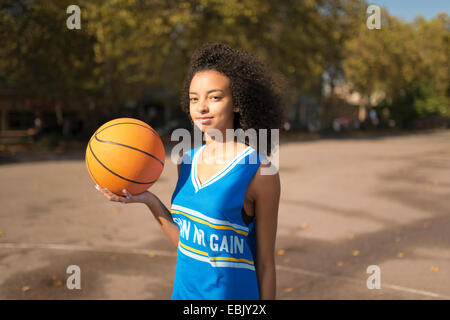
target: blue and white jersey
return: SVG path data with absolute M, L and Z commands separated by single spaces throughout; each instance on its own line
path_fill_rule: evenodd
M 243 210 L 244 198 L 249 184 L 256 172 L 261 162 L 261 155 L 250 146 L 241 152 L 219 172 L 203 183 L 199 181 L 197 171 L 197 164 L 200 153 L 206 145 L 187 151 L 181 162 L 179 178 L 171 202 L 171 214 L 179 229 L 179 242 L 177 252 L 177 260 L 174 285 L 172 296 L 172 300 L 183 300 L 187 299 L 196 300 L 239 300 L 243 299 L 254 300 L 260 299 L 255 264 L 256 247 L 255 226 L 255 221 L 246 224 L 243 218 Z

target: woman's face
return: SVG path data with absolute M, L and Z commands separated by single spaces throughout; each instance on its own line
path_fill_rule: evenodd
M 217 129 L 221 131 L 233 128 L 234 115 L 230 85 L 230 79 L 226 76 L 216 71 L 209 70 L 197 72 L 191 80 L 189 91 L 190 105 L 190 115 L 194 123 L 203 131 L 210 129 Z

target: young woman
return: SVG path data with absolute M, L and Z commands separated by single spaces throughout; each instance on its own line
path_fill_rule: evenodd
M 99 188 L 108 200 L 126 203 L 145 203 L 178 250 L 172 299 L 249 299 L 276 299 L 276 278 L 274 257 L 278 210 L 280 195 L 280 182 L 278 174 L 264 174 L 262 169 L 271 165 L 260 163 L 264 155 L 260 153 L 257 146 L 250 146 L 226 135 L 226 129 L 272 129 L 281 127 L 283 118 L 280 96 L 276 92 L 272 78 L 257 59 L 244 51 L 234 49 L 226 45 L 213 43 L 201 46 L 193 54 L 184 87 L 182 107 L 190 116 L 192 122 L 202 130 L 206 143 L 185 153 L 178 167 L 178 181 L 172 198 L 170 211 L 153 193 L 147 191 L 138 195 L 132 195 L 124 190 L 125 196 L 118 196 L 105 189 Z M 211 134 L 211 128 L 222 134 L 223 140 Z M 271 152 L 269 140 L 267 154 Z

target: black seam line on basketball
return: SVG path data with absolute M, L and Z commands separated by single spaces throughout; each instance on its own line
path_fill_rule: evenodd
M 88 145 L 91 152 L 95 159 L 107 170 L 111 173 L 120 178 L 127 181 L 138 184 L 151 184 L 155 182 L 157 180 L 154 180 L 150 182 L 140 182 L 125 178 L 114 172 L 108 168 L 97 158 L 92 149 L 90 143 Z
M 164 167 L 164 163 L 159 159 L 153 155 L 144 151 L 130 146 L 115 142 L 102 140 L 98 138 L 96 133 L 95 138 L 98 142 L 105 143 L 107 143 L 115 145 L 121 146 L 132 149 L 136 151 L 138 151 L 147 155 L 153 158 L 159 162 L 162 166 L 163 167 Z
M 134 148 L 129 146 L 117 143 L 106 141 L 101 140 L 97 138 L 97 135 L 108 128 L 110 128 L 110 127 L 122 124 L 128 124 L 137 125 L 149 130 L 152 132 L 159 138 L 159 136 L 157 132 L 153 129 L 150 127 L 145 126 L 137 123 L 131 122 L 123 122 L 119 123 L 110 125 L 109 126 L 104 128 L 100 131 L 95 133 L 94 136 L 99 142 L 102 142 L 115 144 L 130 148 L 144 153 L 152 157 L 156 160 L 160 162 L 163 167 L 164 167 L 164 163 L 161 160 L 154 156 L 139 149 Z
M 132 122 L 120 122 L 122 123 L 118 123 L 110 125 L 102 129 L 101 131 L 95 133 L 98 134 L 103 131 L 113 126 L 124 124 L 131 124 L 140 126 L 145 128 L 151 131 L 156 135 L 159 137 L 158 133 L 153 129 L 149 127 L 136 123 Z

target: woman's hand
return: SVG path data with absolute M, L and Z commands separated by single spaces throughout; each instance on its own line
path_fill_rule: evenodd
M 155 199 L 156 197 L 154 194 L 148 191 L 135 195 L 133 195 L 126 190 L 124 188 L 123 192 L 125 196 L 120 196 L 111 192 L 108 189 L 100 187 L 101 186 L 95 185 L 96 189 L 102 193 L 108 200 L 123 203 L 149 203 Z

